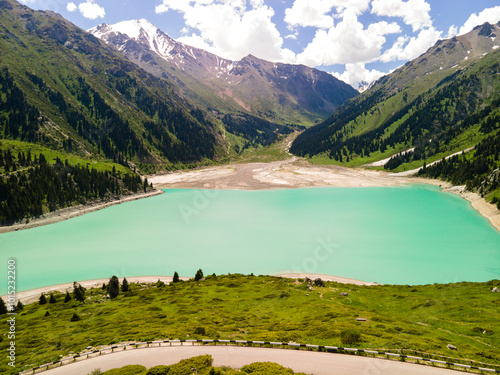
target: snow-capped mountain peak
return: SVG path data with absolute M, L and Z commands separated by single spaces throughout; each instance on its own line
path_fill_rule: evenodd
M 109 43 L 110 39 L 122 34 L 135 41 L 147 46 L 153 51 L 164 57 L 168 57 L 170 52 L 175 46 L 175 41 L 152 24 L 146 19 L 123 21 L 113 25 L 107 24 L 99 25 L 87 31 L 106 42 Z
M 223 100 L 223 107 L 232 107 L 249 111 L 270 119 L 279 118 L 291 112 L 304 113 L 303 118 L 326 118 L 338 105 L 357 94 L 354 89 L 325 72 L 303 66 L 269 62 L 250 55 L 243 58 L 239 61 L 233 61 L 216 55 L 205 50 L 184 44 L 173 39 L 146 20 L 130 20 L 113 25 L 103 24 L 88 31 L 118 50 L 147 71 L 166 79 L 171 79 L 179 83 L 179 90 L 201 101 L 205 100 L 202 105 L 213 108 L 214 103 Z
M 119 32 L 127 35 L 133 39 L 139 39 L 140 36 L 146 34 L 149 36 L 155 36 L 160 29 L 157 28 L 146 19 L 142 19 L 140 20 L 136 20 L 124 21 L 111 26 L 113 29 Z

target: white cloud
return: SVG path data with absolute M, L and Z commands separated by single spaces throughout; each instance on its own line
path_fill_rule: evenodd
M 474 13 L 470 15 L 470 16 L 463 26 L 460 28 L 459 35 L 464 34 L 469 32 L 476 26 L 481 25 L 487 22 L 494 24 L 500 21 L 500 6 L 496 6 L 491 8 L 487 8 L 478 14 Z
M 399 37 L 392 47 L 386 51 L 384 53 L 380 59 L 382 62 L 411 60 L 419 56 L 436 43 L 436 42 L 441 36 L 442 32 L 438 31 L 432 27 L 421 30 L 417 37 L 411 37 L 403 36 Z
M 362 85 L 368 83 L 368 84 L 376 80 L 386 74 L 377 70 L 369 70 L 365 68 L 365 64 L 361 63 L 355 63 L 353 64 L 346 64 L 345 68 L 345 72 L 341 74 L 337 73 L 331 73 L 336 77 L 341 80 L 349 84 L 357 89 Z
M 431 18 L 429 13 L 431 9 L 430 5 L 424 0 L 409 0 L 405 2 L 402 0 L 373 0 L 372 5 L 372 12 L 380 16 L 401 17 L 406 24 L 411 25 L 414 32 L 423 28 L 432 26 Z
M 366 29 L 357 19 L 356 11 L 352 9 L 346 9 L 342 21 L 328 30 L 317 30 L 315 37 L 297 58 L 298 62 L 312 66 L 340 64 L 364 63 L 376 60 L 380 57 L 383 44 L 387 41 L 384 35 L 402 31 L 396 23 L 379 22 L 371 25 Z
M 451 25 L 449 29 L 447 35 L 444 37 L 447 39 L 451 38 L 457 35 L 458 31 L 458 27 L 455 26 L 455 25 Z
M 66 7 L 67 11 L 72 12 L 79 10 L 82 16 L 92 20 L 98 18 L 104 18 L 105 14 L 105 9 L 96 3 L 95 4 L 95 0 L 88 0 L 85 2 L 81 3 L 77 6 L 74 2 L 69 2 Z
M 313 27 L 325 29 L 328 29 L 334 26 L 334 18 L 342 15 L 345 10 L 349 9 L 359 15 L 368 10 L 369 6 L 370 0 L 317 0 L 313 1 L 307 0 L 295 0 L 291 8 L 285 9 L 285 22 L 291 27 Z M 330 14 L 335 7 L 336 14 Z
M 283 39 L 271 19 L 274 15 L 274 11 L 270 6 L 264 5 L 262 0 L 210 0 L 163 0 L 161 5 L 156 6 L 156 13 L 161 13 L 171 10 L 175 10 L 183 14 L 186 26 L 199 32 L 190 36 L 178 38 L 181 42 L 206 49 L 220 56 L 234 60 L 238 60 L 249 54 L 268 60 L 292 62 L 295 60 L 295 55 L 292 51 L 282 48 Z
M 333 9 L 333 2 L 329 0 L 319 0 L 315 1 L 305 0 L 295 0 L 292 7 L 285 10 L 285 22 L 292 27 L 299 26 L 306 27 L 310 26 L 325 29 L 333 27 L 334 22 L 332 16 L 326 14 Z
M 105 14 L 105 9 L 97 4 L 92 1 L 94 0 L 88 0 L 87 2 L 79 4 L 79 6 L 78 7 L 83 17 L 87 18 L 92 20 L 98 18 L 104 18 Z
M 72 12 L 74 12 L 79 9 L 78 8 L 76 4 L 72 2 L 68 3 L 66 7 L 67 11 Z

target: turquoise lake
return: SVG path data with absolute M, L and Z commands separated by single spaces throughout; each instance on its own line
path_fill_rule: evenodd
M 17 260 L 17 291 L 62 283 L 117 276 L 171 275 L 176 271 L 182 276 L 193 276 L 199 267 L 207 274 L 243 273 L 272 274 L 290 271 L 333 275 L 368 281 L 396 284 L 420 284 L 468 281 L 486 281 L 500 278 L 500 233 L 462 198 L 428 185 L 413 185 L 405 187 L 351 188 L 314 188 L 256 191 L 171 189 L 158 196 L 122 204 L 55 224 L 0 235 L 0 256 L 5 271 L 9 257 Z M 7 277 L 0 285 L 0 295 L 7 292 Z

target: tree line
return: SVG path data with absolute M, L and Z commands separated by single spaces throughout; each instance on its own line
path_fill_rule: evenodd
M 112 171 L 99 171 L 88 166 L 70 165 L 67 160 L 63 163 L 58 157 L 53 164 L 48 163 L 44 154 L 34 155 L 22 152 L 18 153 L 17 160 L 13 156 L 10 150 L 0 152 L 0 168 L 4 168 L 6 172 L 15 171 L 0 176 L 0 223 L 6 223 L 39 216 L 46 212 L 78 204 L 82 204 L 97 200 L 144 191 L 151 187 L 145 178 L 143 182 L 138 174 L 117 173 L 114 167 Z
M 439 162 L 431 166 L 425 166 L 419 171 L 418 175 L 434 178 L 438 178 L 449 181 L 456 185 L 466 185 L 467 190 L 475 191 L 484 196 L 500 187 L 500 160 L 499 156 L 500 152 L 500 132 L 486 138 L 477 145 L 474 150 L 466 154 L 456 155 L 447 159 L 443 159 Z M 500 210 L 500 202 L 497 204 Z
M 358 121 L 368 115 L 367 111 L 378 112 L 382 115 L 380 103 L 389 98 L 382 88 L 372 92 L 368 95 L 349 101 L 343 105 L 325 122 L 307 130 L 296 139 L 289 151 L 300 156 L 312 156 L 325 153 L 329 158 L 342 162 L 348 162 L 357 156 L 365 157 L 376 151 L 383 153 L 390 147 L 395 148 L 402 145 L 414 146 L 415 150 L 409 153 L 398 155 L 386 165 L 386 169 L 394 169 L 403 163 L 415 160 L 423 160 L 446 150 L 451 141 L 459 136 L 466 130 L 477 124 L 481 124 L 481 132 L 487 134 L 498 124 L 500 99 L 494 91 L 491 97 L 485 97 L 484 92 L 490 90 L 496 76 L 491 74 L 488 68 L 476 73 L 461 71 L 454 75 L 452 79 L 444 80 L 431 89 L 408 102 L 406 93 L 402 94 L 401 108 L 391 115 L 375 129 L 353 136 L 353 132 L 359 127 Z
M 116 298 L 121 293 L 119 292 L 126 293 L 130 291 L 130 285 L 127 279 L 123 278 L 121 285 L 118 277 L 114 275 L 109 279 L 108 284 L 104 283 L 103 284 L 101 289 L 107 293 L 110 299 Z M 65 304 L 73 300 L 78 302 L 85 303 L 86 288 L 74 281 L 72 294 L 67 290 L 63 300 Z M 48 299 L 44 293 L 41 294 L 38 300 L 39 305 L 52 304 L 59 302 L 57 295 L 51 292 Z M 7 308 L 4 300 L 0 297 L 0 315 L 8 313 Z M 196 282 L 203 280 L 204 275 L 202 270 L 199 268 L 195 275 L 194 280 Z M 178 272 L 174 272 L 172 283 L 173 284 L 181 282 Z M 20 300 L 18 300 L 15 310 L 19 311 L 23 310 L 24 306 Z M 156 284 L 159 287 L 166 285 L 159 280 Z M 73 315 L 71 321 L 81 320 Z

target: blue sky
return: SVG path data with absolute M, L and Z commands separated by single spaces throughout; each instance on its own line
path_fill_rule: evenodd
M 467 32 L 477 25 L 486 22 L 495 23 L 500 21 L 500 0 L 260 0 L 26 0 L 20 1 L 34 9 L 52 9 L 85 30 L 102 23 L 113 23 L 134 19 L 146 19 L 175 39 L 187 44 L 206 49 L 222 57 L 237 60 L 249 54 L 268 60 L 304 64 L 330 72 L 356 87 L 360 81 L 370 82 L 423 53 L 438 40 Z

